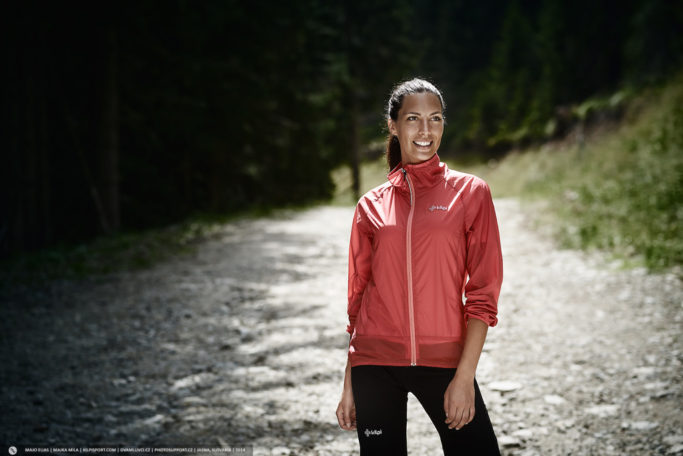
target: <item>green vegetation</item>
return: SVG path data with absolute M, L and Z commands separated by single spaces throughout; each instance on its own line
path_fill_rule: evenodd
M 197 220 L 186 221 L 163 228 L 128 232 L 100 236 L 87 242 L 70 244 L 64 243 L 34 252 L 17 255 L 4 259 L 0 265 L 0 287 L 21 285 L 34 286 L 53 279 L 77 279 L 125 270 L 138 270 L 149 266 L 160 260 L 191 251 L 198 240 L 207 238 L 220 227 L 219 221 Z
M 496 196 L 520 196 L 529 201 L 546 200 L 550 218 L 543 221 L 554 223 L 556 236 L 565 247 L 606 250 L 630 264 L 643 264 L 653 271 L 683 264 L 683 122 L 683 77 L 674 82 L 660 90 L 653 90 L 632 100 L 625 120 L 616 130 L 596 132 L 583 145 L 577 140 L 546 145 L 530 150 L 513 152 L 494 166 L 480 165 L 469 169 L 488 180 Z M 589 101 L 580 106 L 598 106 L 597 102 Z
M 385 159 L 383 156 L 373 160 L 364 162 L 360 169 L 360 192 L 362 194 L 387 180 L 388 167 Z M 332 177 L 336 190 L 331 202 L 333 205 L 355 205 L 356 203 L 352 190 L 352 180 L 350 167 L 346 166 L 342 166 L 332 171 Z
M 683 108 L 683 77 L 660 90 L 653 90 L 633 100 L 625 121 L 615 130 L 597 132 L 583 144 L 577 141 L 567 141 L 530 150 L 512 153 L 495 166 L 474 170 L 491 183 L 495 195 L 517 195 L 532 201 L 545 199 L 554 221 L 556 235 L 564 246 L 587 249 L 596 248 L 606 250 L 630 264 L 643 264 L 653 271 L 683 264 Z
M 157 263 L 174 257 L 192 254 L 199 243 L 222 233 L 225 223 L 232 221 L 285 214 L 290 211 L 310 207 L 310 205 L 291 205 L 277 208 L 263 206 L 227 215 L 217 215 L 213 213 L 195 214 L 178 223 L 162 227 L 143 230 L 136 230 L 99 236 L 86 242 L 74 243 L 63 242 L 55 246 L 32 252 L 13 255 L 0 261 L 0 293 L 5 288 L 20 286 L 39 286 L 55 279 L 78 280 L 124 271 L 132 271 L 144 269 Z
M 638 95 L 630 95 L 622 122 L 617 126 L 611 121 L 593 124 L 585 140 L 577 139 L 576 131 L 561 141 L 526 150 L 515 150 L 499 161 L 493 160 L 483 163 L 448 161 L 452 168 L 479 175 L 490 183 L 494 197 L 517 196 L 527 203 L 541 206 L 536 223 L 551 226 L 562 246 L 573 248 L 606 250 L 627 265 L 643 265 L 653 271 L 683 264 L 683 76 L 663 88 L 650 90 Z M 367 189 L 385 180 L 386 167 L 381 159 L 366 164 L 362 171 L 362 188 Z M 583 102 L 573 109 L 603 113 L 614 109 L 616 96 Z M 335 198 L 337 203 L 349 203 L 348 171 L 339 168 L 332 174 L 339 189 Z

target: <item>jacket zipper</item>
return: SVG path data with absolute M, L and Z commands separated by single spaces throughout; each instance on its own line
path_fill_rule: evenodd
M 414 212 L 414 194 L 412 185 L 410 179 L 407 174 L 406 170 L 402 168 L 402 171 L 409 187 L 410 195 L 410 209 L 408 217 L 406 233 L 406 247 L 408 295 L 410 331 L 411 345 L 411 366 L 416 366 L 416 347 L 415 334 L 414 311 L 412 273 L 411 237 L 413 216 Z

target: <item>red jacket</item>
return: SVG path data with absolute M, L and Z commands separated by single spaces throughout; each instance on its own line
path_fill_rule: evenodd
M 349 256 L 348 309 L 349 357 L 351 366 L 367 364 L 390 365 L 419 365 L 456 368 L 464 345 L 467 319 L 477 318 L 494 327 L 497 322 L 497 301 L 502 283 L 503 263 L 497 221 L 489 187 L 486 182 L 476 176 L 451 170 L 436 155 L 427 161 L 417 164 L 400 165 L 388 174 L 388 181 L 365 194 L 357 203 L 351 233 Z

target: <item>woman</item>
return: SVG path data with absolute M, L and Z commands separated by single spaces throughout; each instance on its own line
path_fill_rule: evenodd
M 407 392 L 413 393 L 429 415 L 439 434 L 445 454 L 498 455 L 500 450 L 475 378 L 475 373 L 488 328 L 497 324 L 497 302 L 502 281 L 502 257 L 496 216 L 488 185 L 479 177 L 451 170 L 439 160 L 437 152 L 444 129 L 444 101 L 438 89 L 425 80 L 414 79 L 396 86 L 386 107 L 389 136 L 387 144 L 388 181 L 365 194 L 356 206 L 350 239 L 348 309 L 350 342 L 342 396 L 336 413 L 341 429 L 357 431 L 362 455 L 406 455 Z

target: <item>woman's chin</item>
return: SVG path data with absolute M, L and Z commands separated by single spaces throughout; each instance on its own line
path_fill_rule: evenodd
M 432 158 L 435 154 L 437 150 L 431 150 L 427 151 L 415 151 L 407 156 L 403 163 L 410 164 L 416 164 L 421 163 L 427 161 Z

